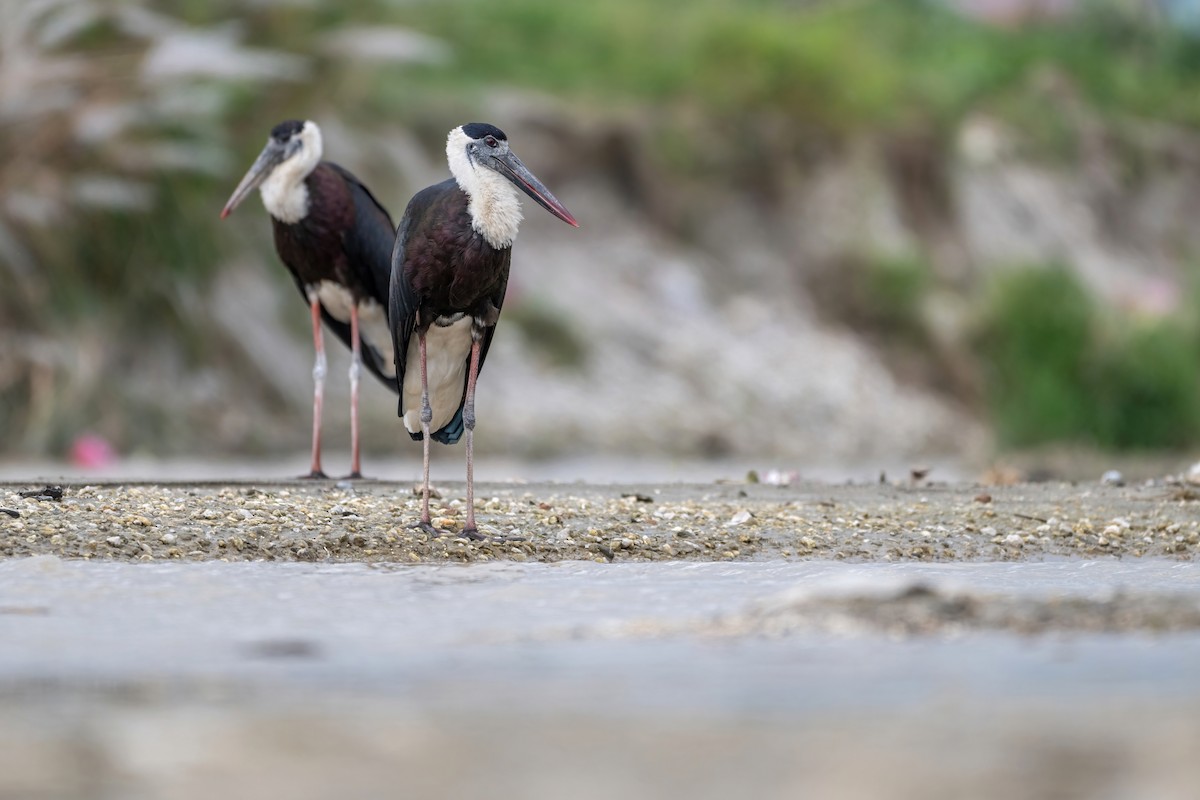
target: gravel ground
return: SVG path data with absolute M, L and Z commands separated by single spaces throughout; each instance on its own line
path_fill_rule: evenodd
M 463 525 L 462 484 L 441 485 L 443 497 L 433 502 L 434 526 L 446 533 L 434 538 L 407 526 L 419 515 L 419 499 L 410 486 L 378 482 L 320 483 L 298 481 L 226 485 L 190 484 L 131 484 L 65 485 L 47 495 L 22 497 L 45 486 L 0 483 L 0 556 L 56 555 L 60 557 L 141 561 L 162 559 L 405 562 L 516 560 L 708 560 L 816 558 L 872 560 L 1007 560 L 1067 556 L 1162 556 L 1191 560 L 1200 550 L 1200 491 L 1160 482 L 1131 487 L 1054 483 L 993 487 L 936 484 L 923 486 L 802 484 L 782 487 L 753 484 L 664 485 L 484 484 L 476 487 L 480 530 L 519 541 L 471 542 L 456 535 Z

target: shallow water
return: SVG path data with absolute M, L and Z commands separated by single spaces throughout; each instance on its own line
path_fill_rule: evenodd
M 251 687 L 258 696 L 360 692 L 425 709 L 511 709 L 597 713 L 652 712 L 772 715 L 806 710 L 902 708 L 947 698 L 984 700 L 1200 698 L 1200 633 L 1052 634 L 1029 637 L 1002 632 L 895 639 L 881 634 L 714 637 L 681 632 L 677 623 L 720 619 L 801 589 L 806 596 L 875 593 L 885 596 L 915 582 L 993 595 L 1106 597 L 1117 591 L 1200 595 L 1200 565 L 1161 560 L 922 564 L 816 562 L 592 564 L 588 563 L 385 566 L 248 563 L 130 564 L 63 561 L 48 557 L 0 562 L 0 689 L 26 695 L 66 689 L 89 691 L 144 681 L 167 687 Z
M 906 798 L 925 800 L 1025 797 L 1191 798 L 1200 776 L 1195 754 L 1200 745 L 1200 633 L 1046 634 L 979 632 L 900 637 L 864 630 L 768 636 L 751 634 L 712 635 L 710 625 L 793 599 L 875 595 L 885 605 L 913 583 L 966 589 L 979 598 L 1179 595 L 1200 598 L 1200 569 L 1193 563 L 1159 560 L 922 564 L 820 562 L 417 565 L 85 562 L 40 558 L 0 561 L 0 797 L 197 798 L 252 796 L 291 798 L 513 796 L 535 799 L 623 797 Z

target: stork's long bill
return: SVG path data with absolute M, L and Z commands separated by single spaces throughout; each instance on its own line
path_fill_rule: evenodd
M 498 171 L 544 208 L 558 218 L 577 229 L 580 225 L 561 202 L 530 172 L 516 155 L 510 151 L 501 156 L 493 156 L 492 159 Z
M 225 219 L 253 190 L 257 188 L 286 157 L 285 147 L 271 138 L 232 194 L 219 215 L 221 219 Z

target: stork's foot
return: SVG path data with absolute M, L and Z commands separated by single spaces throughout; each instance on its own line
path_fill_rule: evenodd
M 326 480 L 330 477 L 326 473 L 319 469 L 317 470 L 313 470 L 309 473 L 298 477 L 303 480 Z
M 411 524 L 405 527 L 422 531 L 428 535 L 435 537 L 443 535 L 444 532 L 439 530 L 433 526 L 431 522 L 427 520 L 422 520 Z
M 354 471 L 347 475 L 342 479 L 346 480 L 365 480 L 365 478 L 361 471 Z

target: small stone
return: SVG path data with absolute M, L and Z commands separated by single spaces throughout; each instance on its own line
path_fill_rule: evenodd
M 993 498 L 989 493 L 984 492 L 979 494 L 975 496 L 974 501 L 983 504 L 987 504 L 992 502 Z
M 64 489 L 60 486 L 45 485 L 42 489 L 27 490 L 18 492 L 18 495 L 23 498 L 30 498 L 41 501 L 61 501 L 64 495 Z
M 114 547 L 119 547 L 123 545 L 124 541 L 121 536 L 111 536 L 106 539 L 106 542 L 110 545 Z
M 746 510 L 741 510 L 734 514 L 732 518 L 724 525 L 727 527 L 735 527 L 749 522 L 752 518 L 752 514 Z
M 176 543 L 177 539 L 177 535 L 170 533 L 165 533 L 160 537 L 160 541 L 164 544 L 170 545 Z
M 768 485 L 784 487 L 788 486 L 800 479 L 797 471 L 793 470 L 788 470 L 770 469 L 763 478 L 762 482 Z
M 1101 481 L 1103 484 L 1120 487 L 1125 485 L 1125 480 L 1123 475 L 1119 470 L 1111 469 L 1101 475 Z
M 1187 482 L 1194 485 L 1200 485 L 1200 462 L 1196 462 L 1189 467 L 1184 477 Z

